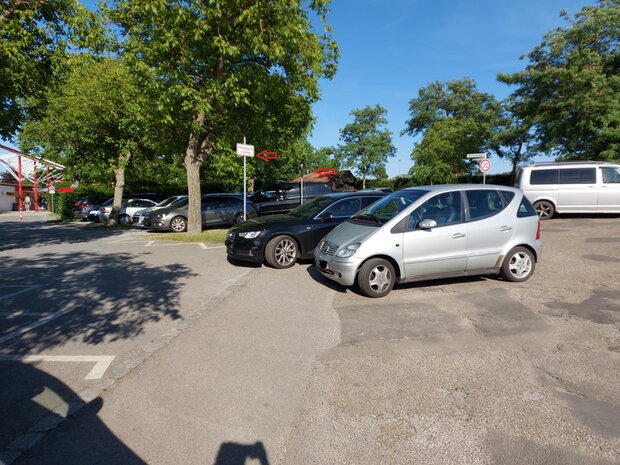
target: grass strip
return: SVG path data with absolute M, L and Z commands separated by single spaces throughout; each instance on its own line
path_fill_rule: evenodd
M 146 237 L 153 240 L 188 242 L 201 242 L 224 243 L 228 229 L 208 229 L 199 234 L 179 233 L 166 233 L 148 234 Z

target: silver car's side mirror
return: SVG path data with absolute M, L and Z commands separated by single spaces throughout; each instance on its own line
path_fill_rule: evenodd
M 417 226 L 421 229 L 431 229 L 437 227 L 437 223 L 435 220 L 431 219 L 423 219 Z

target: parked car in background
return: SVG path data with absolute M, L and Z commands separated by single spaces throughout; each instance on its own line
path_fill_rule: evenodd
M 153 207 L 149 207 L 138 211 L 133 214 L 132 219 L 132 224 L 139 227 L 144 227 L 143 222 L 146 215 L 152 211 L 160 208 L 174 205 L 178 202 L 182 201 L 188 197 L 187 195 L 178 195 L 169 197 L 160 202 Z
M 286 213 L 292 210 L 301 204 L 301 183 L 278 183 L 269 185 L 255 192 L 251 197 L 252 202 L 256 204 L 259 215 Z M 331 182 L 320 183 L 314 182 L 304 183 L 303 196 L 304 203 L 319 196 L 334 192 Z
M 257 263 L 265 261 L 274 268 L 287 268 L 293 266 L 298 258 L 312 258 L 314 249 L 323 236 L 355 213 L 383 197 L 385 193 L 376 191 L 361 193 L 334 193 L 315 198 L 284 215 L 272 215 L 251 219 L 232 227 L 227 234 L 226 244 L 228 256 L 235 259 Z
M 203 194 L 201 204 L 202 226 L 207 227 L 224 225 L 229 226 L 243 221 L 243 194 L 236 194 L 219 193 L 221 194 Z M 187 230 L 188 212 L 188 199 L 183 199 L 171 205 L 153 210 L 144 217 L 143 226 L 152 230 L 167 230 L 173 232 L 183 232 Z M 247 201 L 246 206 L 247 218 L 257 217 L 257 212 L 252 202 Z
M 118 224 L 130 224 L 132 215 L 137 211 L 157 205 L 153 200 L 137 198 L 133 198 L 129 199 L 124 199 L 122 202 L 118 217 Z M 110 216 L 113 206 L 113 199 L 112 199 L 100 206 L 98 216 L 100 222 L 106 222 Z
M 102 203 L 108 198 L 106 197 L 92 197 L 88 198 L 79 199 L 75 204 L 75 209 L 74 214 L 75 218 L 86 220 L 89 213 L 93 210 L 97 210 Z
M 404 189 L 391 194 L 358 213 L 325 236 L 314 251 L 317 269 L 326 277 L 346 286 L 358 285 L 361 292 L 370 297 L 383 297 L 391 291 L 395 283 L 474 275 L 499 274 L 508 281 L 522 282 L 531 277 L 542 250 L 540 238 L 540 221 L 533 206 L 519 189 L 492 185 L 437 185 Z
M 553 217 L 555 213 L 620 213 L 620 165 L 606 162 L 585 161 L 581 162 L 537 163 L 521 168 L 517 175 L 515 186 L 520 188 L 533 204 L 540 218 L 544 220 Z

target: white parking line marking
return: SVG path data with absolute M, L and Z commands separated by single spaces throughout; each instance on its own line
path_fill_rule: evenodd
M 84 379 L 100 379 L 105 373 L 116 356 L 78 356 L 56 355 L 0 355 L 0 361 L 18 361 L 27 363 L 30 362 L 37 362 L 41 361 L 46 362 L 95 362 L 95 365 Z
M 155 241 L 149 241 L 146 245 L 145 243 L 145 247 L 148 247 L 152 245 Z
M 200 247 L 204 249 L 208 249 L 207 245 L 202 242 L 199 242 Z
M 16 312 L 0 312 L 0 317 L 5 317 L 9 318 L 22 317 L 43 316 L 47 316 L 53 314 L 53 312 L 28 312 L 18 311 Z
M 6 299 L 25 292 L 41 287 L 41 285 L 0 285 L 0 288 L 21 288 L 20 290 L 4 295 L 0 295 L 0 300 Z
M 73 309 L 54 313 L 31 324 L 21 328 L 8 334 L 4 336 L 0 337 L 0 344 L 6 341 L 14 338 L 19 336 L 52 320 L 60 317 L 70 313 Z

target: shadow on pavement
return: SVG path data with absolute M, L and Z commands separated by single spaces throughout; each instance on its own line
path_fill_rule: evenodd
M 82 223 L 49 223 L 45 221 L 35 221 L 23 222 L 2 220 L 0 224 L 0 251 L 10 250 L 18 248 L 29 248 L 44 245 L 66 244 L 87 242 L 106 237 L 114 237 L 126 232 L 128 228 L 110 228 Z
M 145 324 L 166 318 L 172 320 L 179 319 L 180 301 L 184 280 L 195 275 L 186 265 L 172 264 L 157 267 L 121 254 L 90 254 L 86 257 L 80 254 L 64 253 L 43 253 L 27 259 L 5 258 L 2 264 L 5 269 L 19 269 L 19 272 L 0 279 L 0 309 L 14 313 L 23 312 L 49 312 L 48 321 L 19 335 L 20 328 L 29 323 L 27 317 L 13 318 L 0 320 L 0 342 L 2 350 L 9 349 L 13 354 L 40 352 L 73 339 L 88 344 L 94 344 L 132 338 L 142 334 Z M 15 283 L 24 288 L 31 285 L 31 290 L 11 297 L 10 292 L 18 288 Z M 30 325 L 42 321 L 41 316 L 34 316 Z
M 54 377 L 38 369 L 34 365 L 13 362 L 3 365 L 3 369 L 10 377 L 4 376 L 0 377 L 0 389 L 3 395 L 0 401 L 0 449 L 7 447 L 0 458 L 8 463 L 17 458 L 13 465 L 37 464 L 54 465 L 108 464 L 112 463 L 134 465 L 146 463 L 113 434 L 97 416 L 103 404 L 103 400 L 98 397 L 73 416 L 69 417 L 74 411 L 82 406 L 79 398 L 70 388 Z M 10 389 L 15 376 L 27 382 L 27 388 L 19 393 L 27 404 L 10 402 L 4 394 Z M 67 428 L 60 431 L 50 432 L 57 424 L 66 421 Z M 17 429 L 29 432 L 15 439 L 11 433 Z
M 256 459 L 260 465 L 269 465 L 269 461 L 263 443 L 260 441 L 250 445 L 228 442 L 222 444 L 215 461 L 214 465 L 246 465 L 246 459 Z

